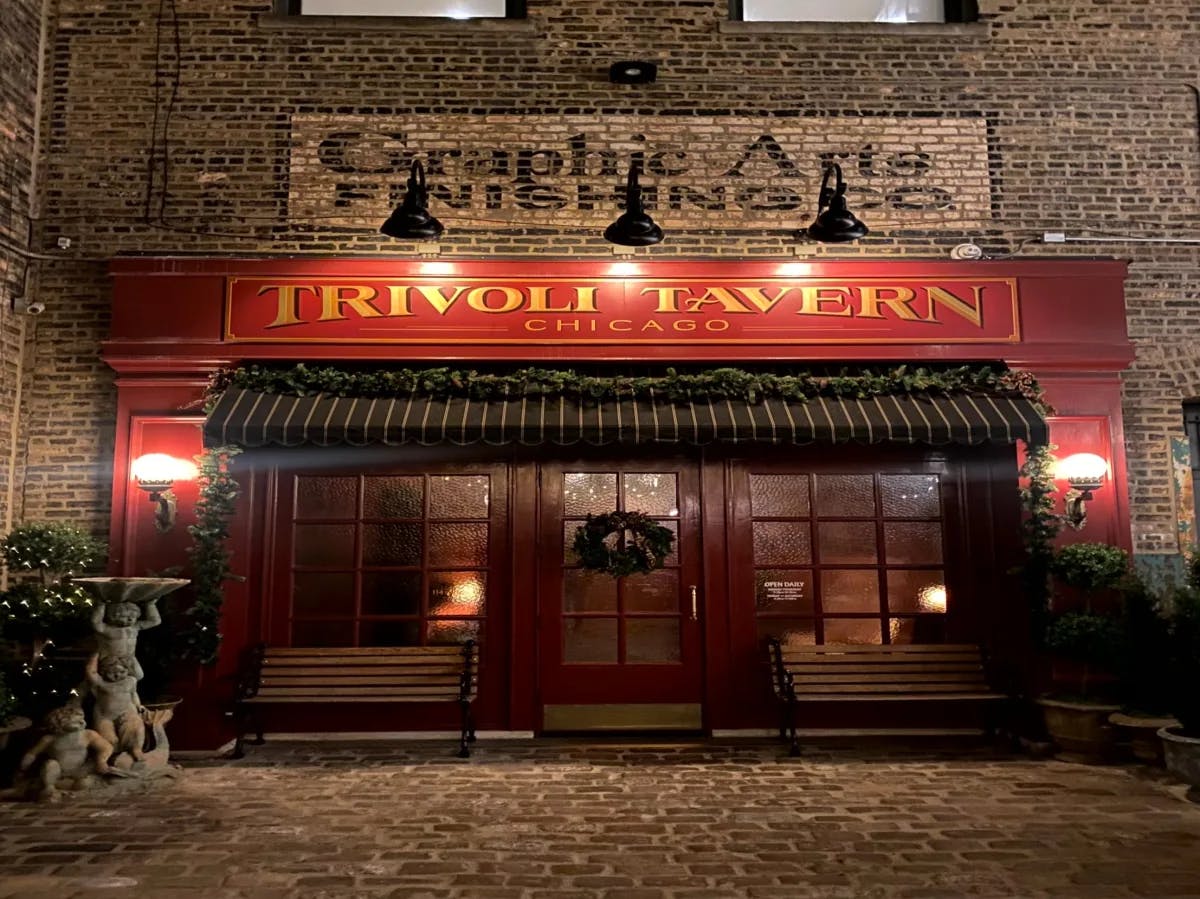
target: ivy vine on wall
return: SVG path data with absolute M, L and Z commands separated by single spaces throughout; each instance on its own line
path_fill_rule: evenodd
M 1026 481 L 1019 491 L 1024 512 L 1022 528 L 1026 554 L 1024 565 L 1018 570 L 1030 611 L 1030 623 L 1034 645 L 1039 647 L 1043 644 L 1050 607 L 1050 574 L 1054 559 L 1053 543 L 1063 525 L 1063 517 L 1054 511 L 1054 469 L 1057 460 L 1053 454 L 1054 445 L 1029 447 L 1019 475 Z
M 198 467 L 199 498 L 195 507 L 196 523 L 188 528 L 193 543 L 188 553 L 192 564 L 192 584 L 194 600 L 187 613 L 188 623 L 181 635 L 184 657 L 206 665 L 215 662 L 220 644 L 220 623 L 225 581 L 238 579 L 232 573 L 230 565 L 231 554 L 228 549 L 229 526 L 235 512 L 240 487 L 230 472 L 231 459 L 243 451 L 237 446 L 221 446 L 206 449 L 197 459 Z

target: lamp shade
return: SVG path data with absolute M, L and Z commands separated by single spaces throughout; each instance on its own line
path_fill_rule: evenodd
M 626 246 L 647 246 L 656 244 L 662 241 L 664 237 L 663 230 L 645 212 L 641 198 L 641 191 L 638 181 L 638 166 L 631 165 L 628 173 L 625 210 L 604 232 L 605 239 L 614 244 Z
M 810 239 L 820 242 L 833 243 L 846 242 L 858 239 L 870 233 L 868 227 L 849 211 L 845 197 L 846 187 L 840 165 L 834 164 L 825 169 L 818 201 L 818 215 L 805 232 Z M 836 187 L 831 189 L 828 184 L 831 174 L 836 177 Z
M 1067 480 L 1070 486 L 1079 490 L 1094 490 L 1102 485 L 1108 474 L 1108 463 L 1103 457 L 1090 453 L 1075 453 L 1060 461 L 1056 467 L 1056 477 Z
M 423 168 L 418 160 L 414 159 L 412 163 L 405 196 L 402 202 L 380 228 L 380 232 L 387 236 L 398 239 L 427 240 L 436 238 L 442 234 L 444 227 L 437 219 L 432 216 L 427 207 L 428 197 Z
M 178 481 L 193 480 L 197 475 L 197 470 L 194 464 L 162 453 L 150 453 L 138 457 L 131 464 L 131 474 L 140 487 L 147 489 L 159 488 L 166 489 Z

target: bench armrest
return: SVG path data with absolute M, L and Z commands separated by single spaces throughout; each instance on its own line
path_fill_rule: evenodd
M 238 675 L 234 695 L 235 702 L 240 702 L 252 698 L 257 695 L 261 686 L 263 664 L 266 652 L 266 642 L 251 647 L 244 656 Z

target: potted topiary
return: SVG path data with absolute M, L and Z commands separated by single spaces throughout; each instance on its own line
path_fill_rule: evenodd
M 1084 761 L 1107 761 L 1115 755 L 1115 735 L 1108 718 L 1119 710 L 1117 677 L 1124 649 L 1119 617 L 1107 610 L 1106 605 L 1116 606 L 1114 590 L 1129 573 L 1129 559 L 1125 550 L 1104 543 L 1077 543 L 1058 550 L 1050 566 L 1056 586 L 1055 601 L 1065 609 L 1052 611 L 1043 636 L 1043 646 L 1051 660 L 1051 692 L 1039 699 L 1048 733 L 1064 753 Z
M 1110 716 L 1109 721 L 1117 730 L 1119 746 L 1128 748 L 1130 754 L 1139 761 L 1161 767 L 1164 763 L 1162 742 L 1157 733 L 1161 728 L 1179 724 L 1170 714 L 1169 622 L 1163 611 L 1163 604 L 1137 575 L 1131 574 L 1117 587 L 1121 597 L 1120 627 L 1122 633 L 1120 667 L 1118 674 L 1121 709 Z
M 22 663 L 18 672 L 10 668 L 9 687 L 19 695 L 27 712 L 36 718 L 67 700 L 80 682 L 82 668 L 91 650 L 85 644 L 92 630 L 89 620 L 93 605 L 91 597 L 71 580 L 73 576 L 101 566 L 107 551 L 106 545 L 78 528 L 64 523 L 36 522 L 19 526 L 0 541 L 0 553 L 16 582 L 0 596 L 0 629 Z
M 89 615 L 93 603 L 87 592 L 71 583 L 71 577 L 99 566 L 108 551 L 106 545 L 78 528 L 63 523 L 30 523 L 15 529 L 0 542 L 0 549 L 9 571 L 19 579 L 0 599 L 0 616 L 5 618 L 5 635 L 29 647 L 31 660 L 36 658 L 47 641 L 52 641 L 62 647 L 90 634 Z
M 1179 726 L 1165 727 L 1158 732 L 1163 741 L 1167 769 L 1191 786 L 1193 797 L 1200 793 L 1200 588 L 1196 585 L 1196 565 L 1193 561 L 1193 582 L 1188 588 L 1176 591 L 1170 615 L 1171 708 Z

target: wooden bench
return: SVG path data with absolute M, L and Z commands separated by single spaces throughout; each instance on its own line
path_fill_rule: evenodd
M 264 742 L 259 707 L 264 704 L 291 703 L 419 703 L 457 702 L 462 717 L 458 757 L 470 757 L 468 744 L 476 740 L 471 704 L 478 691 L 478 649 L 474 640 L 458 645 L 415 647 L 323 648 L 279 648 L 260 644 L 249 653 L 237 689 L 233 712 L 237 734 L 231 758 L 242 758 L 244 737 L 252 720 L 258 746 Z
M 779 737 L 790 741 L 790 755 L 800 753 L 796 732 L 797 705 L 802 702 L 968 701 L 985 704 L 985 730 L 990 737 L 996 729 L 991 711 L 995 703 L 1009 698 L 988 686 L 984 656 L 979 646 L 969 645 L 807 645 L 784 648 L 776 638 L 767 640 L 775 695 L 784 705 Z

